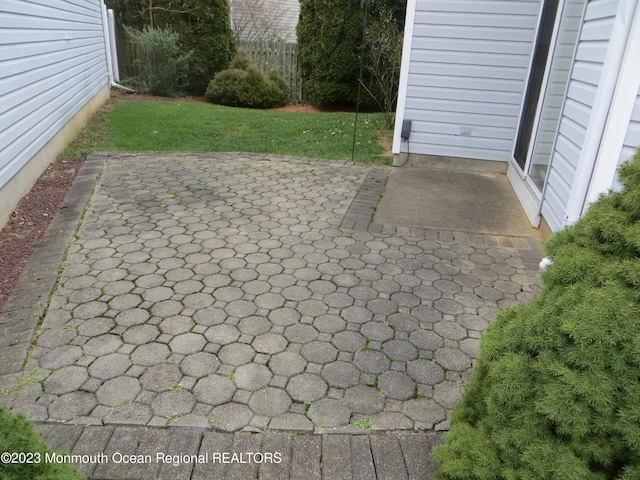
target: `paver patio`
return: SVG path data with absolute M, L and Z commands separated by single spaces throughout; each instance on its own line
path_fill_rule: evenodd
M 4 331 L 0 371 L 1 388 L 17 387 L 1 401 L 38 422 L 91 426 L 191 427 L 226 432 L 353 433 L 444 430 L 478 353 L 479 337 L 500 308 L 533 298 L 538 289 L 533 268 L 540 255 L 533 240 L 402 228 L 370 222 L 386 179 L 386 168 L 359 164 L 253 154 L 100 154 L 90 158 L 75 189 L 88 193 L 99 176 L 76 234 L 72 234 L 84 204 L 63 208 L 0 317 L 0 329 Z

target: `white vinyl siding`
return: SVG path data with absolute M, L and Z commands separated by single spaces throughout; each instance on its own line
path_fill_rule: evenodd
M 640 92 L 637 96 L 628 130 L 624 141 L 624 145 L 619 159 L 618 166 L 630 158 L 635 155 L 636 151 L 640 148 Z
M 507 161 L 511 153 L 540 7 L 540 0 L 417 0 L 404 112 L 399 112 L 401 119 L 412 120 L 412 131 L 409 146 L 410 153 L 458 157 L 486 160 Z M 461 135 L 461 128 L 471 128 L 471 135 Z
M 108 84 L 108 79 L 100 0 L 76 0 L 72 1 L 56 0 L 3 0 L 0 4 L 0 188 L 4 185 L 92 98 Z
M 584 0 L 565 0 L 562 12 L 556 40 L 552 55 L 551 65 L 538 125 L 536 129 L 534 145 L 529 170 L 529 174 L 538 188 L 542 190 L 558 127 L 558 123 L 567 86 L 581 21 L 585 4 Z
M 271 41 L 271 35 L 275 36 L 287 43 L 297 43 L 297 36 L 296 31 L 300 10 L 299 0 L 230 0 L 229 4 L 231 12 L 232 27 L 236 30 L 237 39 L 248 41 L 259 41 L 264 40 Z M 261 38 L 265 35 L 270 38 Z M 233 27 L 234 22 L 238 23 Z
M 564 224 L 564 214 L 566 210 L 577 166 L 580 156 L 600 80 L 619 0 L 592 0 L 587 4 L 576 52 L 574 65 L 569 83 L 563 114 L 560 122 L 555 150 L 552 158 L 542 210 L 542 214 L 552 230 L 559 230 Z

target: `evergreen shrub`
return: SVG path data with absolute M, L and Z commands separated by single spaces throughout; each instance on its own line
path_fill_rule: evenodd
M 238 51 L 231 63 L 230 68 L 218 73 L 210 83 L 205 94 L 208 100 L 217 104 L 238 107 L 259 108 L 263 109 L 283 106 L 287 103 L 288 95 L 287 85 L 274 68 L 264 75 L 245 51 Z
M 544 246 L 554 263 L 542 274 L 544 285 L 538 299 L 503 311 L 484 333 L 474 375 L 452 417 L 452 426 L 444 445 L 434 450 L 434 458 L 441 464 L 437 479 L 607 479 L 628 480 L 640 478 L 640 153 L 618 171 L 624 189 L 604 196 L 592 205 L 581 220 L 551 237 Z
M 145 26 L 141 32 L 131 28 L 125 27 L 127 34 L 133 43 L 139 46 L 142 57 L 136 61 L 141 68 L 141 74 L 137 77 L 130 79 L 127 83 L 139 91 L 155 95 L 173 97 L 183 94 L 187 83 L 187 74 L 190 58 L 193 52 L 183 53 L 178 44 L 179 34 L 170 29 L 152 28 Z
M 13 414 L 4 406 L 0 406 L 0 451 L 11 453 L 33 453 L 32 461 L 39 458 L 38 462 L 29 463 L 25 462 L 13 463 L 4 461 L 0 462 L 0 478 L 4 480 L 80 480 L 84 478 L 71 464 L 46 462 L 46 453 L 50 454 L 53 452 L 42 440 L 34 426 L 21 414 Z

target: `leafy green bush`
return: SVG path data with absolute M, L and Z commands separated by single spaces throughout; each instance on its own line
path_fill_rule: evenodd
M 52 454 L 52 450 L 42 441 L 33 424 L 22 415 L 13 414 L 5 406 L 0 406 L 0 451 L 17 454 L 21 453 L 30 453 L 34 455 L 30 457 L 33 463 L 22 462 L 18 463 L 0 462 L 0 478 L 4 480 L 80 480 L 84 477 L 78 473 L 72 465 L 65 463 L 58 463 L 46 462 L 46 453 Z
M 434 458 L 441 464 L 438 479 L 532 479 L 545 478 L 630 480 L 640 478 L 640 154 L 620 168 L 619 174 L 624 190 L 604 196 L 592 205 L 580 221 L 553 236 L 544 246 L 555 262 L 543 274 L 544 287 L 539 297 L 533 302 L 503 311 L 484 334 L 475 373 L 452 417 L 452 428 L 445 444 L 434 451 Z
M 312 103 L 321 106 L 341 104 L 351 104 L 356 103 L 362 34 L 363 11 L 358 0 L 302 0 L 301 4 L 300 17 L 297 29 L 299 60 L 308 97 Z
M 183 93 L 186 86 L 187 69 L 192 52 L 184 54 L 178 45 L 178 39 L 179 35 L 169 28 L 165 29 L 145 27 L 141 32 L 125 26 L 128 35 L 133 43 L 139 46 L 142 57 L 136 61 L 141 68 L 140 76 L 129 80 L 129 85 L 136 86 L 139 91 L 156 95 L 174 97 Z
M 271 70 L 265 76 L 245 52 L 239 50 L 228 69 L 218 73 L 210 83 L 204 95 L 213 103 L 237 107 L 262 108 L 272 108 L 286 105 L 287 99 L 287 85 L 275 70 Z
M 361 0 L 300 0 L 300 16 L 297 28 L 299 62 L 309 100 L 317 106 L 344 105 L 351 105 L 356 103 L 358 95 L 358 82 L 362 52 L 364 9 Z M 403 29 L 406 6 L 406 0 L 368 0 L 367 39 L 365 45 L 366 54 L 364 60 L 363 83 L 376 99 L 363 91 L 361 95 L 361 103 L 368 108 L 381 104 L 382 94 L 381 90 L 388 89 L 388 79 L 382 80 L 379 75 L 393 78 L 398 76 L 394 70 L 395 66 L 388 63 L 389 50 L 383 45 L 386 39 L 377 35 L 387 36 L 395 31 L 401 36 Z M 393 46 L 391 53 L 397 57 Z M 398 80 L 392 80 L 394 87 Z M 392 63 L 399 59 L 394 58 Z

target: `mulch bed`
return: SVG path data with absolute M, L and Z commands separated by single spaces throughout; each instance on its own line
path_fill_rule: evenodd
M 44 172 L 31 190 L 20 202 L 12 214 L 9 221 L 0 232 L 0 312 L 18 280 L 24 266 L 35 249 L 50 223 L 53 219 L 84 162 L 84 158 L 72 158 L 58 157 Z

